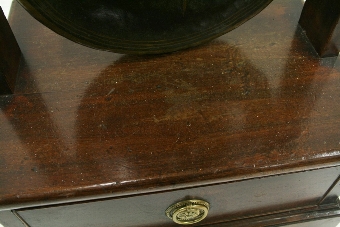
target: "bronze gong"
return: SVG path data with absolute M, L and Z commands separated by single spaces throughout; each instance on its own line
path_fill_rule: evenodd
M 198 45 L 218 37 L 235 28 L 254 16 L 267 6 L 273 0 L 94 0 L 19 0 L 29 13 L 46 26 L 61 35 L 76 42 L 93 48 L 107 50 L 120 53 L 147 54 L 162 53 L 174 51 Z

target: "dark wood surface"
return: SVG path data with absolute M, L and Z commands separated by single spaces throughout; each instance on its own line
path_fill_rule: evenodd
M 339 165 L 340 155 L 340 61 L 335 58 L 320 59 L 298 24 L 303 3 L 293 0 L 276 0 L 260 14 L 237 29 L 203 46 L 166 55 L 144 56 L 123 55 L 89 49 L 62 38 L 34 20 L 15 1 L 9 21 L 23 54 L 24 60 L 20 70 L 14 95 L 0 96 L 0 128 L 0 209 L 9 209 L 35 205 L 137 194 L 198 186 Z
M 219 223 L 211 225 L 207 225 L 205 226 L 222 227 L 241 227 L 245 226 L 254 227 L 269 227 L 276 226 L 299 227 L 332 227 L 336 226 L 339 222 L 340 218 L 340 211 L 338 205 L 337 205 L 332 208 L 330 207 L 327 209 L 321 209 L 316 207 L 312 208 L 308 208 L 301 210 L 293 210 L 280 213 L 266 215 L 247 218 L 242 219 L 228 222 Z
M 32 227 L 42 227 L 46 226 L 57 227 L 72 227 L 79 226 L 84 227 L 97 226 L 106 227 L 119 226 L 123 227 L 178 226 L 165 215 L 165 210 L 171 205 L 177 202 L 188 199 L 203 199 L 210 203 L 210 210 L 206 219 L 197 224 L 210 226 L 217 223 L 224 223 L 217 226 L 263 226 L 309 220 L 320 217 L 333 217 L 340 214 L 340 209 L 331 202 L 331 208 L 323 209 L 318 212 L 318 202 L 339 174 L 340 166 L 297 173 L 246 180 L 223 184 L 214 185 L 135 196 L 94 201 L 82 203 L 68 204 L 18 210 L 18 214 Z M 289 210 L 289 212 L 281 212 Z
M 20 49 L 17 43 L 13 34 L 6 18 L 0 6 L 0 95 L 7 94 L 11 94 L 14 90 L 16 82 L 17 75 L 19 68 L 21 54 Z
M 340 2 L 337 0 L 307 0 L 306 2 L 299 21 L 300 24 L 305 31 L 309 39 L 318 53 L 321 57 L 338 56 L 340 49 L 340 25 L 338 25 L 340 18 Z

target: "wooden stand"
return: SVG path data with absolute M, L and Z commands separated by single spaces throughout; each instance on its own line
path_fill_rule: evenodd
M 310 41 L 313 45 L 315 49 L 321 57 L 337 56 L 339 54 L 340 46 L 340 25 L 338 25 L 339 20 L 340 16 L 340 0 L 307 0 L 304 7 L 300 18 L 299 23 L 305 31 Z
M 5 16 L 0 6 L 0 94 L 6 94 L 13 93 L 15 87 L 16 79 L 19 67 L 20 61 L 21 52 Z

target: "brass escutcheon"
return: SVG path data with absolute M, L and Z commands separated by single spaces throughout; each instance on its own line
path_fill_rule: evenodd
M 165 211 L 166 215 L 176 223 L 183 225 L 187 225 L 196 223 L 201 221 L 207 216 L 209 209 L 209 203 L 205 201 L 199 200 L 185 200 L 187 201 L 182 201 L 172 205 Z

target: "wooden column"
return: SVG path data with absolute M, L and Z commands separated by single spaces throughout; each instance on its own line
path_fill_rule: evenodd
M 14 92 L 15 83 L 20 61 L 21 52 L 6 18 L 0 6 L 0 95 L 12 93 Z
M 309 39 L 320 56 L 323 57 L 337 56 L 339 52 L 340 48 L 340 27 L 338 24 L 340 16 L 340 0 L 307 0 L 304 7 L 300 18 L 299 23 L 305 31 Z

